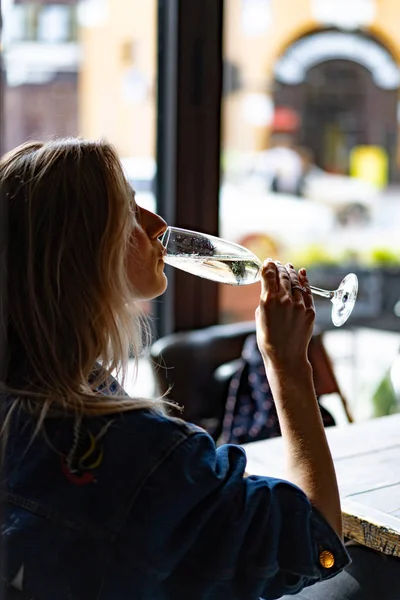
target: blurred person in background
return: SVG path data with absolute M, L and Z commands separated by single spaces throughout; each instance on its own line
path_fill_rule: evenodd
M 315 157 L 313 151 L 309 148 L 305 146 L 296 146 L 294 149 L 297 153 L 300 158 L 301 162 L 301 166 L 302 174 L 299 182 L 298 189 L 298 195 L 304 196 L 304 189 L 307 176 L 310 174 L 315 166 Z
M 256 160 L 254 170 L 265 178 L 268 186 L 271 190 L 277 193 L 288 194 L 299 196 L 301 188 L 303 173 L 303 161 L 300 155 L 292 146 L 291 136 L 286 134 L 276 134 L 271 137 L 270 146 L 268 149 L 260 153 Z

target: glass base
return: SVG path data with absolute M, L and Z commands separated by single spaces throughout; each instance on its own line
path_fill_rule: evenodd
M 354 273 L 350 273 L 344 278 L 336 291 L 334 296 L 331 300 L 333 304 L 332 313 L 332 321 L 335 326 L 338 327 L 342 326 L 348 319 L 353 310 L 357 298 L 358 288 L 358 278 Z

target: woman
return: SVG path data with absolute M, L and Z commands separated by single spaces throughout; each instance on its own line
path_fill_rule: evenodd
M 277 598 L 338 574 L 349 562 L 341 540 L 341 513 L 335 474 L 314 392 L 307 350 L 314 323 L 313 301 L 305 271 L 267 261 L 263 268 L 260 303 L 256 311 L 257 338 L 276 404 L 288 455 L 288 481 L 245 475 L 246 454 L 238 445 L 216 448 L 211 438 L 199 428 L 165 415 L 164 402 L 129 398 L 110 373 L 117 373 L 122 381 L 130 347 L 137 357 L 143 332 L 138 301 L 160 296 L 167 286 L 159 237 L 167 226 L 160 217 L 138 206 L 113 148 L 108 143 L 71 139 L 23 144 L 0 161 L 0 191 L 8 211 L 7 273 L 8 277 L 8 311 L 3 305 L 1 319 L 7 323 L 8 365 L 2 386 L 4 394 L 4 485 L 7 494 L 2 532 L 4 559 L 0 568 L 9 590 L 22 590 L 23 597 L 35 600 L 206 599 Z

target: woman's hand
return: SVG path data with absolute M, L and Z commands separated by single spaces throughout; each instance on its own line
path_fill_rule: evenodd
M 269 259 L 264 264 L 262 270 L 260 303 L 256 311 L 257 339 L 258 346 L 267 367 L 270 366 L 279 371 L 298 367 L 307 361 L 307 350 L 312 335 L 315 317 L 315 312 L 313 299 L 305 269 L 301 269 L 298 274 L 292 265 L 288 264 L 284 266 Z
M 333 462 L 327 442 L 315 393 L 311 367 L 307 355 L 308 346 L 312 335 L 315 316 L 314 303 L 305 270 L 295 271 L 292 265 L 282 265 L 269 260 L 262 266 L 262 288 L 260 302 L 256 312 L 257 340 L 268 374 L 268 378 L 275 404 L 286 449 L 288 465 L 288 479 L 303 489 L 313 505 L 323 514 L 340 537 L 342 533 L 340 502 Z

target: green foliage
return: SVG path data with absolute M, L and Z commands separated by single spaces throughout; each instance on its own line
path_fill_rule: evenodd
M 333 256 L 325 247 L 316 244 L 312 244 L 296 252 L 294 258 L 292 252 L 291 260 L 294 264 L 308 268 L 312 266 L 331 266 L 341 264 L 337 257 Z
M 371 266 L 400 266 L 400 250 L 398 251 L 389 248 L 383 247 L 376 247 L 371 250 L 368 261 Z
M 390 374 L 387 373 L 378 386 L 373 396 L 374 417 L 379 417 L 389 415 L 398 412 L 399 409 L 394 389 L 390 379 Z
M 351 248 L 346 248 L 343 252 L 340 257 L 340 261 L 342 265 L 349 264 L 361 264 L 363 261 L 359 251 L 356 250 Z
M 360 267 L 381 268 L 395 268 L 400 267 L 400 250 L 384 247 L 378 247 L 372 248 L 364 252 L 353 248 L 346 248 L 335 254 L 322 245 L 314 244 L 302 248 L 293 255 L 293 250 L 289 258 L 296 265 L 307 267 L 349 265 L 359 265 Z

